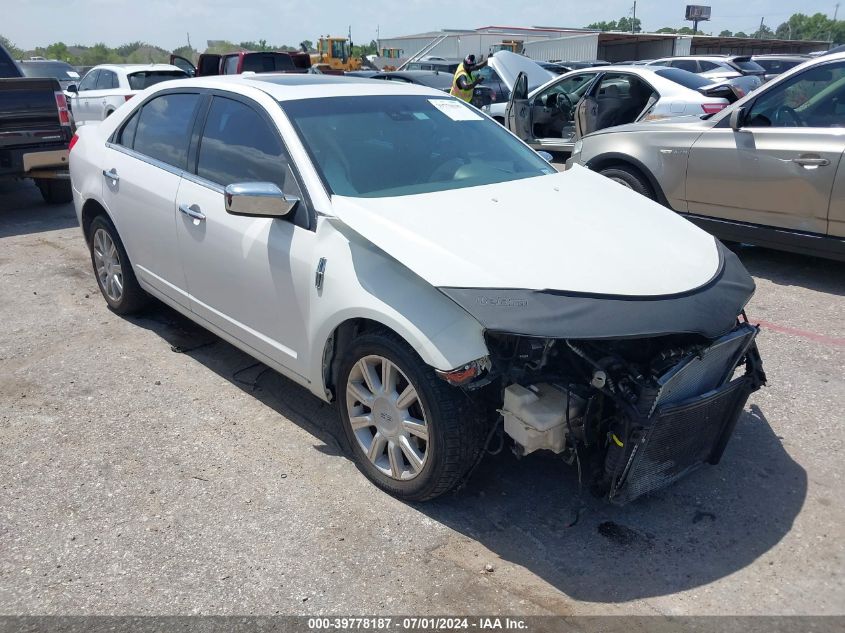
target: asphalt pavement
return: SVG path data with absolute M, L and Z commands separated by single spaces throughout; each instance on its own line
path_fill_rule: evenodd
M 753 395 L 720 465 L 701 469 L 665 491 L 620 509 L 579 493 L 575 471 L 558 460 L 541 456 L 518 460 L 507 452 L 486 459 L 464 490 L 422 505 L 401 503 L 371 486 L 343 453 L 336 410 L 159 303 L 132 319 L 110 313 L 100 295 L 71 205 L 45 206 L 32 184 L 0 184 L 0 614 L 484 614 L 845 614 L 845 465 L 842 428 L 845 403 L 845 264 L 748 247 L 738 253 L 758 283 L 748 316 L 764 325 L 759 343 L 770 385 Z M 583 501 L 578 522 L 568 526 Z

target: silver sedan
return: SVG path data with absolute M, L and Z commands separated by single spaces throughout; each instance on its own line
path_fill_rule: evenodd
M 566 73 L 530 92 L 517 81 L 508 103 L 494 104 L 485 111 L 535 149 L 570 153 L 575 142 L 587 133 L 632 122 L 664 119 L 678 116 L 715 114 L 743 95 L 742 91 L 726 83 L 716 84 L 693 73 L 674 68 L 639 66 L 632 65 L 589 68 Z

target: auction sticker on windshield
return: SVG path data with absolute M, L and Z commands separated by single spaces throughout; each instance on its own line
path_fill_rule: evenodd
M 482 117 L 474 112 L 468 107 L 463 104 L 459 101 L 452 99 L 428 99 L 429 103 L 454 121 L 465 121 L 482 120 Z

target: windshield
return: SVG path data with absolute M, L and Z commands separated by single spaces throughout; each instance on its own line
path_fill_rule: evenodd
M 129 86 L 131 90 L 143 90 L 149 87 L 164 81 L 185 78 L 190 76 L 182 70 L 162 70 L 160 71 L 141 71 L 132 73 L 128 75 Z
M 42 62 L 21 62 L 20 66 L 23 73 L 26 77 L 43 78 L 55 78 L 61 81 L 78 81 L 80 76 L 71 65 L 61 62 Z
M 334 194 L 356 197 L 388 197 L 432 192 L 476 186 L 544 175 L 555 172 L 551 166 L 502 127 L 456 99 L 413 95 L 381 95 L 377 96 L 341 97 L 284 101 L 281 106 L 291 121 L 329 191 Z
M 694 90 L 712 84 L 714 80 L 705 78 L 699 75 L 684 70 L 668 67 L 664 69 L 656 70 L 655 74 L 682 86 Z

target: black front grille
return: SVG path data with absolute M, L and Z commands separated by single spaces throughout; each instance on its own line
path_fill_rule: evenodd
M 610 494 L 611 501 L 620 505 L 633 500 L 642 495 L 664 487 L 706 462 L 717 463 L 753 387 L 752 379 L 746 375 L 708 393 L 678 403 L 659 406 L 643 429 L 628 439 L 634 446 L 622 474 L 614 484 Z

